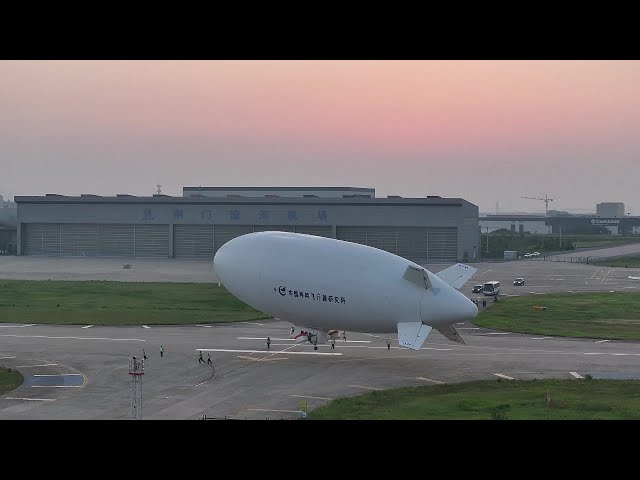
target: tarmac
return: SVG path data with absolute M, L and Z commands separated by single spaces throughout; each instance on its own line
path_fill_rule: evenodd
M 387 351 L 386 336 L 348 332 L 347 341 L 337 340 L 335 350 L 327 343 L 314 352 L 312 345 L 294 344 L 289 337 L 290 324 L 276 319 L 213 325 L 173 326 L 92 326 L 88 317 L 86 325 L 66 326 L 0 323 L 0 366 L 20 369 L 26 379 L 21 387 L 0 397 L 0 419 L 130 419 L 132 383 L 128 370 L 130 357 L 147 353 L 142 380 L 142 419 L 186 419 L 217 418 L 240 419 L 293 419 L 302 417 L 302 402 L 307 402 L 309 411 L 335 398 L 395 387 L 496 379 L 566 378 L 577 381 L 588 374 L 595 378 L 640 378 L 640 342 L 553 337 L 492 331 L 469 324 L 455 325 L 468 345 L 450 342 L 434 330 L 419 352 L 398 347 L 396 336 L 390 336 L 392 347 Z M 490 280 L 501 281 L 501 295 L 543 294 L 555 292 L 600 291 L 636 291 L 640 286 L 640 269 L 610 268 L 575 263 L 524 260 L 472 264 L 479 270 L 461 290 L 471 298 L 483 296 L 471 293 L 472 285 Z M 216 281 L 210 261 L 118 259 L 70 259 L 27 257 L 0 257 L 0 278 L 35 278 L 136 281 Z M 212 358 L 213 366 L 198 363 L 199 350 Z M 525 286 L 512 286 L 516 277 L 525 278 Z M 435 272 L 449 265 L 426 267 Z M 268 350 L 266 336 L 272 339 Z M 132 269 L 121 267 L 130 262 Z

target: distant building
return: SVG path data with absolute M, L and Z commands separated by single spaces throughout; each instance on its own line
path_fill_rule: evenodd
M 464 199 L 430 196 L 419 198 L 404 198 L 400 197 L 376 198 L 373 188 L 341 187 L 183 187 L 183 197 L 174 197 L 160 194 L 142 197 L 124 194 L 106 197 L 88 194 L 73 197 L 54 194 L 39 196 L 15 196 L 18 206 L 17 243 L 19 255 L 71 256 L 167 257 L 212 259 L 218 249 L 231 239 L 247 233 L 274 230 L 316 235 L 363 244 L 385 250 L 421 264 L 450 263 L 479 260 L 478 207 Z
M 600 203 L 596 205 L 596 217 L 616 218 L 620 218 L 625 216 L 624 203 Z
M 222 197 L 241 198 L 278 198 L 282 197 L 289 198 L 312 198 L 316 197 L 321 198 L 375 198 L 375 188 L 347 187 L 219 187 L 199 186 L 197 187 L 183 187 L 183 197 L 214 197 L 218 198 Z
M 517 258 L 517 251 L 511 251 L 505 250 L 504 253 L 504 260 L 516 260 Z

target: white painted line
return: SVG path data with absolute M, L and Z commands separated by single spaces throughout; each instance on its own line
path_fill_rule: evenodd
M 289 351 L 283 350 L 279 351 L 261 350 L 254 350 L 232 349 L 211 349 L 203 348 L 201 349 L 197 349 L 197 351 L 210 352 L 226 352 L 249 353 L 258 353 L 265 354 L 263 353 L 280 354 L 291 354 L 310 355 L 339 356 L 343 353 L 317 352 L 315 351 L 311 352 Z
M 299 410 L 290 410 L 270 409 L 265 409 L 253 408 L 249 408 L 245 410 L 249 410 L 254 411 L 275 412 L 294 413 L 301 413 L 301 411 Z
M 206 328 L 210 328 L 213 326 L 211 325 L 198 325 L 197 326 Z
M 254 325 L 264 326 L 264 324 L 253 322 L 245 322 L 243 323 Z
M 1 328 L 21 328 L 33 326 L 37 325 L 35 324 L 24 324 L 22 325 L 0 325 Z
M 549 339 L 554 337 L 534 337 L 530 339 L 536 340 Z
M 509 380 L 515 380 L 515 378 L 502 374 L 498 373 L 494 373 L 495 376 Z
M 446 382 L 435 380 L 423 377 L 416 377 L 416 379 L 432 382 L 438 384 L 442 384 L 446 383 Z
M 332 398 L 325 397 L 321 397 L 304 395 L 299 395 L 291 394 L 290 396 L 301 398 L 306 398 L 324 400 L 332 400 Z
M 384 390 L 381 388 L 367 386 L 355 385 L 350 385 L 348 386 L 355 387 L 364 389 L 377 390 Z
M 365 335 L 377 338 L 387 338 L 379 335 L 376 335 L 368 333 L 363 333 L 363 335 Z
M 33 401 L 55 401 L 55 399 L 32 398 L 12 397 L 3 397 L 7 400 L 14 400 Z
M 205 382 L 202 382 L 194 386 L 195 387 L 197 387 L 207 382 L 208 381 L 203 381 Z
M 83 385 L 31 385 L 32 388 L 83 388 Z
M 456 325 L 462 325 L 466 322 L 459 322 L 461 323 L 456 323 Z
M 481 328 L 479 327 L 458 327 L 458 330 L 464 329 L 473 330 L 478 330 Z
M 263 361 L 272 361 L 283 360 L 287 360 L 287 358 L 280 357 L 268 358 L 254 357 L 250 357 L 239 355 L 238 354 L 238 358 L 240 358 L 258 362 Z
M 603 343 L 611 341 L 607 339 L 603 340 L 599 340 L 594 343 Z
M 342 343 L 371 343 L 371 341 L 363 340 L 349 340 L 345 341 L 341 339 L 337 339 L 335 344 Z M 237 337 L 237 339 L 244 340 L 266 340 L 268 337 Z M 272 341 L 294 341 L 294 338 L 277 338 L 273 337 L 275 338 L 271 338 Z M 382 336 L 378 338 L 383 338 Z
M 611 355 L 618 356 L 626 356 L 631 354 L 625 353 L 611 353 Z
M 490 333 L 485 333 L 479 335 L 504 335 L 514 333 L 512 332 L 488 332 Z
M 82 376 L 82 374 L 78 374 L 72 373 L 70 374 L 34 374 L 31 376 L 38 377 L 42 377 L 61 376 Z
M 581 379 L 585 378 L 576 372 L 569 372 L 570 374 L 576 378 Z
M 146 325 L 142 325 L 142 329 L 143 328 L 149 329 L 150 327 Z
M 584 355 L 606 355 L 606 353 L 600 352 L 583 352 Z
M 6 357 L 0 357 L 0 360 L 7 359 L 12 359 L 17 357 L 13 356 L 8 356 Z
M 85 329 L 93 327 L 95 325 L 87 325 L 80 328 Z
M 22 368 L 37 367 L 51 366 L 55 366 L 59 365 L 55 363 L 50 363 L 48 364 L 30 365 L 23 365 L 12 367 L 15 368 Z
M 146 340 L 142 339 L 120 338 L 93 337 L 83 337 L 61 336 L 54 336 L 32 335 L 19 335 L 1 334 L 0 337 L 6 337 L 29 338 L 37 338 L 60 339 L 67 339 L 90 340 L 99 340 L 122 341 L 136 341 L 145 342 Z M 16 358 L 14 357 L 7 357 L 10 358 Z

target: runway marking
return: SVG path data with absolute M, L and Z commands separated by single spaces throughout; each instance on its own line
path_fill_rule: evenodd
M 251 408 L 247 408 L 246 410 L 256 411 L 275 412 L 294 413 L 301 413 L 301 411 L 299 410 L 291 410 L 273 409 L 269 409 Z
M 34 398 L 12 397 L 4 397 L 5 399 L 10 400 L 32 401 L 55 401 L 55 399 Z
M 345 343 L 371 343 L 371 341 L 363 340 L 349 340 L 345 341 L 341 339 L 340 340 L 336 340 L 336 342 Z M 266 337 L 237 337 L 237 339 L 246 340 L 265 340 L 268 338 Z M 295 341 L 295 339 L 293 338 L 271 338 L 272 341 Z M 382 338 L 384 337 L 379 337 Z
M 150 327 L 146 325 L 142 325 L 142 329 L 143 328 L 149 329 Z
M 213 326 L 211 325 L 198 325 L 197 326 L 206 328 L 210 328 Z
M 435 380 L 423 377 L 416 377 L 416 379 L 432 382 L 438 384 L 445 384 L 446 382 Z
M 80 328 L 85 329 L 93 327 L 95 325 L 87 325 Z
M 59 364 L 54 363 L 50 363 L 48 364 L 30 365 L 23 365 L 12 367 L 15 368 L 21 368 L 38 367 L 52 366 L 56 366 Z
M 386 338 L 386 337 L 378 335 L 367 333 L 363 333 L 361 334 L 377 338 Z
M 197 351 L 210 352 L 226 352 L 249 353 L 258 353 L 262 354 L 266 353 L 279 354 L 291 354 L 310 355 L 339 356 L 343 353 L 317 352 L 313 351 L 313 352 L 288 351 L 284 350 L 279 351 L 261 350 L 254 350 L 232 349 L 211 349 L 203 348 L 201 349 L 197 349 Z
M 22 328 L 27 327 L 34 326 L 37 324 L 25 324 L 21 325 L 0 325 L 0 327 L 5 328 Z
M 569 372 L 570 374 L 576 378 L 581 379 L 585 378 L 576 372 Z
M 243 322 L 243 323 L 255 325 L 264 326 L 264 324 L 253 322 Z
M 31 385 L 32 388 L 82 388 L 85 386 L 83 385 Z
M 601 282 L 601 284 L 604 284 L 607 277 L 611 271 L 611 269 L 609 269 L 603 278 Z
M 466 322 L 459 322 L 461 323 L 456 323 L 456 325 L 462 325 Z
M 208 381 L 204 381 L 194 386 L 194 388 L 199 386 L 207 382 Z
M 356 385 L 350 385 L 348 386 L 355 387 L 364 389 L 377 390 L 383 390 L 382 388 L 366 386 Z
M 596 269 L 596 270 L 589 279 L 593 279 L 598 271 L 600 270 L 598 269 Z
M 72 374 L 34 374 L 31 376 L 38 377 L 42 377 L 61 376 L 82 376 L 82 374 L 70 373 Z
M 607 353 L 601 352 L 583 352 L 584 355 L 607 355 Z
M 25 335 L 5 334 L 1 334 L 0 336 L 5 337 L 30 338 L 37 338 L 60 339 L 68 339 L 91 340 L 99 340 L 122 341 L 137 341 L 144 342 L 147 341 L 143 339 L 121 338 L 94 337 L 84 337 L 62 336 L 54 336 L 32 335 Z M 8 357 L 11 358 L 16 358 L 14 357 Z
M 270 358 L 262 358 L 250 357 L 239 355 L 238 354 L 238 358 L 240 358 L 258 362 L 260 361 L 264 361 L 283 360 L 287 360 L 287 358 L 280 357 Z
M 488 333 L 478 334 L 482 336 L 487 335 L 504 335 L 514 333 L 512 332 L 490 332 Z
M 498 373 L 494 373 L 495 376 L 509 380 L 515 380 L 515 378 L 502 374 Z
M 603 343 L 611 341 L 607 339 L 603 340 L 599 340 L 594 343 Z
M 465 329 L 474 330 L 478 330 L 481 328 L 479 327 L 459 327 L 458 330 Z
M 332 400 L 332 398 L 324 397 L 320 397 L 304 395 L 299 395 L 291 394 L 290 396 L 302 398 L 306 398 L 324 400 Z
M 0 357 L 0 360 L 7 359 L 13 359 L 17 357 L 13 356 L 8 356 L 6 357 Z
M 552 337 L 534 337 L 530 339 L 534 340 L 538 340 L 547 339 L 554 338 Z

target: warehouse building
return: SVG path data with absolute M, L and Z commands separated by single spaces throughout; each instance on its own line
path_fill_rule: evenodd
M 212 259 L 216 251 L 226 242 L 240 235 L 256 231 L 279 230 L 329 237 L 368 245 L 392 252 L 418 263 L 446 263 L 477 260 L 479 240 L 478 207 L 461 198 L 442 198 L 434 196 L 425 198 L 375 197 L 375 189 L 348 187 L 223 187 L 184 187 L 182 198 L 158 194 L 147 198 L 130 195 L 100 196 L 87 194 L 75 197 L 50 194 L 43 196 L 15 196 L 18 207 L 17 246 L 19 255 L 74 256 L 164 257 Z

